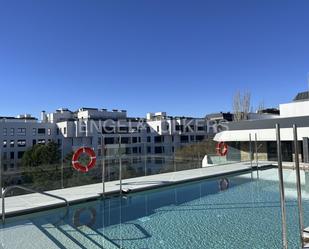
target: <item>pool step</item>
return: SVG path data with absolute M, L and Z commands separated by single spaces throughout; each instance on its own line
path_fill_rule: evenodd
M 64 248 L 71 249 L 83 249 L 73 241 L 66 235 L 61 231 L 54 225 L 50 223 L 46 223 L 41 225 L 41 228 L 56 240 L 57 243 L 61 244 Z
M 86 248 L 97 249 L 102 249 L 102 247 L 101 243 L 98 243 L 88 236 L 87 236 L 83 234 L 75 228 L 71 226 L 68 224 L 63 224 L 65 225 L 60 225 L 59 228 L 67 234 L 71 236 L 73 238 L 80 244 L 84 247 Z
M 89 227 L 84 225 L 85 226 L 78 227 L 79 230 L 85 234 L 90 238 L 98 243 L 103 246 L 104 249 L 116 249 L 120 248 L 118 246 L 114 244 L 103 236 L 103 235 L 98 233 Z

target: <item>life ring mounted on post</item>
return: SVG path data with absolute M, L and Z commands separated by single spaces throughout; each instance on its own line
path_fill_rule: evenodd
M 72 160 L 72 165 L 75 170 L 80 171 L 84 173 L 86 173 L 95 166 L 96 162 L 96 156 L 95 152 L 92 148 L 88 147 L 79 147 L 81 148 L 77 149 L 73 155 Z M 87 154 L 89 156 L 90 160 L 88 164 L 86 165 L 81 164 L 79 161 L 80 156 L 84 153 Z
M 226 156 L 228 152 L 228 146 L 227 144 L 223 142 L 219 142 L 216 147 L 217 154 L 221 156 Z

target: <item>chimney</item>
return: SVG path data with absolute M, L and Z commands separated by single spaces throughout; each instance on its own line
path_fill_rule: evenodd
M 41 122 L 46 123 L 47 121 L 47 116 L 45 111 L 42 111 L 41 114 Z

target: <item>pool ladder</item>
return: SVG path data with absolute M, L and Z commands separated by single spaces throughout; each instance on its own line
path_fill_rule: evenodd
M 44 192 L 36 190 L 22 186 L 17 185 L 13 185 L 4 189 L 1 194 L 2 200 L 2 222 L 4 225 L 5 221 L 5 200 L 6 194 L 10 191 L 14 189 L 21 189 L 30 192 L 41 194 L 47 196 L 64 201 L 66 205 L 67 209 L 69 206 L 69 202 L 64 198 L 59 196 Z
M 309 230 L 304 229 L 304 223 L 302 202 L 301 187 L 300 172 L 299 153 L 298 138 L 297 131 L 297 127 L 294 123 L 293 128 L 294 151 L 295 157 L 296 183 L 297 189 L 298 216 L 299 230 L 301 248 L 309 248 Z M 282 157 L 281 139 L 280 130 L 280 125 L 276 123 L 276 132 L 277 148 L 278 170 L 279 180 L 280 202 L 281 211 L 282 229 L 282 240 L 283 248 L 286 249 L 288 248 L 287 232 L 286 213 L 285 201 L 284 184 L 283 176 Z

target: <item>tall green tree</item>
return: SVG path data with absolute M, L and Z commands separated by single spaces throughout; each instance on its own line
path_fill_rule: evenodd
M 22 163 L 22 170 L 25 183 L 29 184 L 33 187 L 44 190 L 47 189 L 51 189 L 55 186 L 59 184 L 60 175 L 59 166 L 61 162 L 61 152 L 58 145 L 54 142 L 50 142 L 45 145 L 35 145 L 31 148 L 26 151 L 23 156 L 21 161 Z

